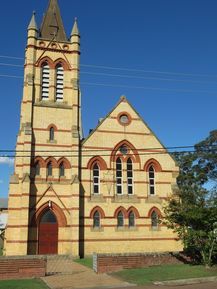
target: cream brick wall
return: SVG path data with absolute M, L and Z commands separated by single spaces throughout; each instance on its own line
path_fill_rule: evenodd
M 50 208 L 56 215 L 58 223 L 58 254 L 89 255 L 94 252 L 105 253 L 119 253 L 177 251 L 182 249 L 181 243 L 176 240 L 176 235 L 161 224 L 156 231 L 151 228 L 150 210 L 155 207 L 163 214 L 163 208 L 169 198 L 173 193 L 172 186 L 176 184 L 178 169 L 174 161 L 168 153 L 156 154 L 156 148 L 161 148 L 165 152 L 164 147 L 130 104 L 122 97 L 118 104 L 83 142 L 79 142 L 81 137 L 79 74 L 80 49 L 79 36 L 73 35 L 69 42 L 64 43 L 39 39 L 34 29 L 29 29 L 25 61 L 23 96 L 21 105 L 20 128 L 17 138 L 15 163 L 14 174 L 11 178 L 9 193 L 9 213 L 8 226 L 6 234 L 6 255 L 15 255 L 38 254 L 38 225 L 44 210 Z M 127 185 L 126 156 L 123 164 L 123 196 L 116 195 L 115 164 L 115 156 L 119 151 L 118 143 L 125 141 L 133 161 L 133 186 L 134 192 L 132 196 L 127 195 Z M 100 155 L 107 167 L 100 170 L 100 195 L 93 195 L 92 171 L 89 164 L 92 158 Z M 60 61 L 64 65 L 64 97 L 63 102 L 56 102 L 55 97 L 55 66 Z M 41 66 L 45 60 L 49 63 L 50 69 L 49 100 L 41 100 Z M 149 180 L 145 165 L 152 158 L 161 165 L 161 170 L 156 170 L 155 177 L 156 195 L 150 196 L 149 192 Z M 106 216 L 101 219 L 101 225 L 99 229 L 93 228 L 93 221 L 91 213 L 96 207 L 100 207 Z M 123 228 L 118 228 L 115 213 L 119 207 L 123 207 L 126 213 Z M 136 216 L 135 227 L 129 228 L 127 215 L 132 207 L 138 212 Z M 57 164 L 63 157 L 68 161 L 64 177 L 59 177 L 59 169 Z M 118 119 L 121 113 L 127 113 L 131 120 L 129 125 L 121 125 Z M 46 167 L 49 160 L 53 160 L 54 164 L 52 176 L 48 177 Z M 49 141 L 49 129 L 52 124 L 55 128 L 54 141 Z M 40 176 L 35 176 L 35 160 L 40 160 Z M 81 146 L 81 155 L 78 153 Z

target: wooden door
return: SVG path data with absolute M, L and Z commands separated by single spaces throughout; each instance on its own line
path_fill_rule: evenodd
M 45 212 L 45 213 L 42 217 L 39 224 L 38 233 L 38 253 L 41 254 L 57 254 L 58 252 L 58 224 L 55 216 L 51 210 L 49 210 Z

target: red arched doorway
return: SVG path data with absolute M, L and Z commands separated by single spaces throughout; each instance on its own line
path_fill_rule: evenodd
M 58 252 L 58 224 L 57 219 L 53 212 L 51 210 L 47 210 L 42 216 L 39 223 L 38 228 L 38 254 L 57 254 Z

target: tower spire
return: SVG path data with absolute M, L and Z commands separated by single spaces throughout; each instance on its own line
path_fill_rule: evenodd
M 37 22 L 36 24 L 35 14 L 36 14 L 34 10 L 33 13 L 33 14 L 28 27 L 28 30 L 33 29 L 37 31 L 38 31 Z
M 80 35 L 77 22 L 77 18 L 75 18 L 74 24 L 71 32 L 71 36 L 75 36 L 74 35 L 80 36 Z
M 41 38 L 43 38 L 49 40 L 54 39 L 57 41 L 64 41 L 64 42 L 68 41 L 66 35 L 65 31 L 60 12 L 59 6 L 57 0 L 50 0 L 47 11 L 44 17 L 41 28 Z

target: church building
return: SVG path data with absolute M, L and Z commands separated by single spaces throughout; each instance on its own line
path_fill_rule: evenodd
M 80 35 L 76 19 L 70 37 L 66 36 L 57 0 L 50 0 L 40 29 L 38 28 L 34 13 L 28 27 L 28 35 L 25 56 L 24 83 L 19 132 L 17 137 L 14 173 L 10 178 L 9 201 L 9 214 L 6 235 L 6 255 L 65 254 L 76 256 L 90 255 L 94 252 L 101 253 L 126 253 L 180 251 L 182 247 L 175 234 L 159 221 L 164 216 L 163 208 L 168 200 L 174 193 L 179 169 L 174 160 L 152 131 L 125 97 L 121 96 L 118 102 L 104 118 L 100 120 L 98 126 L 84 139 L 82 135 L 81 110 L 81 97 L 79 81 L 80 61 Z

